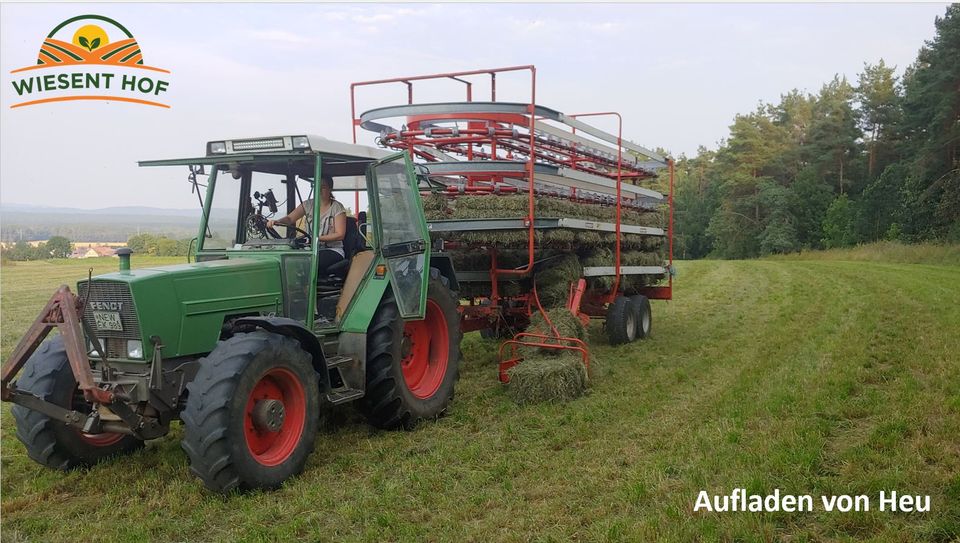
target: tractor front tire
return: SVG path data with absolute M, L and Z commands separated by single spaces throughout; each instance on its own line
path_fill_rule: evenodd
M 632 301 L 628 298 L 621 295 L 616 298 L 612 304 L 608 307 L 605 324 L 606 329 L 609 341 L 611 345 L 618 345 L 628 343 L 634 341 L 637 336 L 637 312 Z
M 38 412 L 19 405 L 13 405 L 12 410 L 16 425 L 16 436 L 25 445 L 28 456 L 35 461 L 48 467 L 61 470 L 93 466 L 109 457 L 131 452 L 144 446 L 142 441 L 132 436 L 117 433 L 87 434 Z M 61 335 L 56 337 L 43 343 L 28 360 L 17 382 L 17 388 L 61 407 L 87 413 L 92 409 L 92 405 L 86 402 L 71 369 Z
M 366 395 L 359 403 L 359 408 L 371 424 L 382 429 L 412 429 L 420 420 L 436 418 L 442 415 L 452 400 L 459 369 L 461 332 L 457 297 L 449 288 L 447 279 L 432 267 L 428 284 L 425 316 L 424 320 L 404 322 L 399 314 L 394 294 L 389 290 L 381 301 L 368 329 L 367 340 Z
M 241 333 L 219 343 L 214 351 L 200 361 L 200 368 L 194 380 L 187 386 L 188 394 L 186 407 L 181 415 L 184 426 L 184 438 L 181 445 L 190 458 L 190 469 L 210 490 L 225 493 L 235 490 L 266 489 L 275 488 L 302 471 L 314 445 L 319 419 L 319 378 L 312 364 L 312 357 L 292 338 L 260 330 L 248 333 Z

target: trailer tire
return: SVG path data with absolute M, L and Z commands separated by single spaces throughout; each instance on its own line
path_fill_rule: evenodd
M 248 333 L 239 333 L 218 344 L 214 351 L 200 361 L 200 370 L 187 387 L 188 393 L 186 407 L 181 415 L 184 426 L 184 436 L 181 445 L 190 458 L 190 469 L 210 490 L 225 493 L 235 490 L 265 489 L 276 488 L 289 478 L 301 473 L 314 446 L 319 420 L 319 377 L 312 365 L 312 358 L 295 339 L 261 330 Z
M 622 295 L 617 297 L 607 310 L 605 325 L 609 340 L 611 345 L 618 345 L 628 343 L 637 338 L 637 312 L 632 301 L 628 298 Z
M 437 418 L 443 414 L 452 400 L 459 369 L 461 332 L 460 327 L 457 296 L 450 290 L 448 280 L 432 267 L 427 292 L 427 306 L 424 320 L 405 323 L 400 317 L 394 294 L 389 290 L 383 297 L 368 329 L 367 340 L 366 395 L 359 403 L 359 409 L 373 426 L 384 429 L 412 429 L 420 420 Z
M 636 339 L 645 339 L 651 336 L 652 324 L 652 315 L 651 306 L 648 298 L 643 295 L 636 295 L 629 297 L 637 313 L 636 322 Z
M 110 457 L 131 452 L 143 447 L 143 441 L 129 435 L 110 433 L 92 435 L 83 433 L 43 414 L 20 405 L 14 405 L 11 410 L 16 424 L 16 436 L 25 446 L 29 457 L 40 464 L 54 469 L 65 470 L 94 465 Z M 17 382 L 17 388 L 59 406 L 84 412 L 90 412 L 90 404 L 85 402 L 72 372 L 61 335 L 42 344 L 27 361 Z

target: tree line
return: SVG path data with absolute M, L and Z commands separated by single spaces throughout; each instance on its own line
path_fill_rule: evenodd
M 17 261 L 36 260 L 42 260 L 54 258 L 68 258 L 73 251 L 74 245 L 68 238 L 61 236 L 54 236 L 45 242 L 33 247 L 23 240 L 0 249 L 0 255 L 5 260 Z M 127 245 L 136 255 L 165 256 L 186 256 L 191 248 L 191 239 L 173 239 L 163 235 L 147 234 L 140 234 L 128 237 Z
M 912 242 L 927 240 L 960 241 L 960 16 L 960 4 L 953 4 L 935 21 L 936 35 L 921 48 L 916 61 L 899 77 L 882 59 L 875 64 L 866 63 L 855 83 L 837 75 L 815 94 L 793 90 L 781 96 L 778 104 L 761 103 L 755 111 L 735 117 L 728 136 L 715 151 L 701 147 L 694 158 L 679 157 L 676 162 L 675 221 L 675 255 L 680 258 L 736 258 L 846 246 L 885 239 Z
M 73 252 L 73 246 L 70 240 L 61 236 L 54 236 L 45 242 L 33 246 L 24 241 L 19 241 L 0 250 L 0 256 L 6 260 L 22 261 L 29 260 L 42 260 L 54 258 L 66 258 Z

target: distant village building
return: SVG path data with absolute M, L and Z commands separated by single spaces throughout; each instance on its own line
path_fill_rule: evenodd
M 116 249 L 120 247 L 126 246 L 126 242 L 73 242 L 74 249 L 68 258 L 93 258 L 111 256 L 115 256 Z
M 113 257 L 117 248 L 126 246 L 127 242 L 96 242 L 83 241 L 79 242 L 72 242 L 73 251 L 67 258 L 84 258 Z M 47 242 L 49 240 L 35 240 L 26 242 L 29 246 L 36 247 Z M 0 245 L 5 250 L 11 249 L 15 244 L 15 242 L 2 242 Z
M 112 256 L 116 256 L 115 254 L 116 248 L 107 246 L 89 246 L 76 248 L 75 249 L 68 258 L 92 258 Z

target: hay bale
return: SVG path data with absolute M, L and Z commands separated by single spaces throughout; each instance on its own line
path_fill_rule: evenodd
M 575 232 L 577 244 L 582 247 L 593 247 L 599 245 L 603 239 L 599 232 L 587 230 L 581 230 Z
M 535 278 L 538 296 L 542 306 L 546 308 L 560 307 L 566 303 L 569 293 L 570 284 L 582 277 L 582 267 L 576 254 L 565 254 L 543 263 Z
M 528 356 L 517 365 L 506 371 L 510 379 L 506 388 L 507 394 L 517 403 L 521 405 L 548 402 L 567 402 L 582 396 L 586 391 L 589 383 L 586 369 L 580 357 L 573 354 L 566 353 L 560 356 Z
M 586 341 L 587 337 L 587 329 L 579 319 L 570 310 L 565 307 L 562 307 L 547 311 L 547 315 L 554 326 L 562 337 L 571 337 Z M 531 316 L 529 328 L 530 332 L 553 336 L 553 331 L 547 323 L 542 313 L 538 311 Z M 556 353 L 561 351 L 554 349 L 542 349 L 543 351 Z

